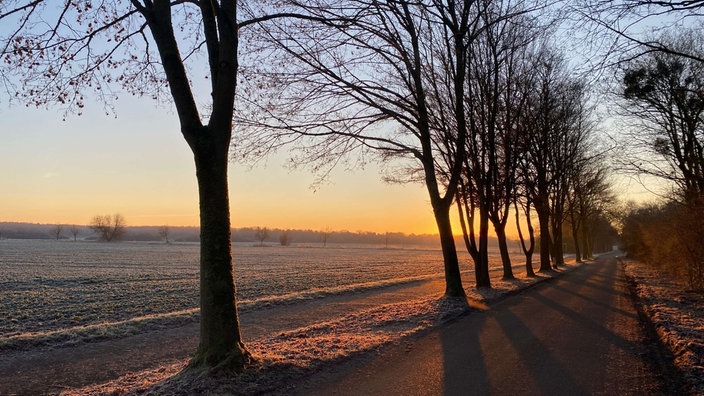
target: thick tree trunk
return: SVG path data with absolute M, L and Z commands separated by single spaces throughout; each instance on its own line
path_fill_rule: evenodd
M 526 260 L 525 258 L 526 276 L 528 277 L 535 277 L 536 275 L 533 268 L 532 257 L 533 257 L 532 252 L 530 253 L 525 253 Z
M 530 216 L 530 201 L 527 202 L 525 214 L 526 218 L 526 223 L 528 231 L 528 236 L 529 246 L 526 246 L 526 242 L 520 225 L 520 214 L 517 201 L 514 201 L 514 206 L 516 218 L 516 225 L 522 249 L 526 258 L 525 263 L 527 277 L 534 277 L 535 275 L 532 264 L 532 258 L 534 250 L 534 231 Z
M 553 244 L 553 253 L 554 267 L 556 268 L 564 266 L 564 252 L 563 243 L 562 230 L 559 226 L 555 233 Z
M 480 210 L 479 242 L 479 246 L 477 258 L 475 265 L 475 269 L 476 287 L 484 287 L 488 288 L 491 287 L 491 282 L 488 267 L 488 236 L 489 222 L 487 214 Z
M 460 297 L 465 296 L 465 292 L 462 285 L 461 276 L 459 268 L 459 264 L 454 237 L 452 230 L 449 211 L 451 206 L 435 202 L 433 207 L 435 218 L 438 228 L 443 255 L 446 286 L 445 295 Z
M 497 236 L 499 247 L 503 268 L 503 279 L 506 280 L 515 279 L 512 271 L 512 267 L 507 243 L 505 229 L 505 225 L 500 223 L 494 223 L 494 228 Z
M 241 339 L 236 302 L 236 289 L 233 273 L 230 216 L 227 175 L 228 159 L 227 145 L 223 148 L 213 144 L 202 144 L 194 149 L 200 201 L 200 235 L 201 243 L 200 266 L 200 304 L 201 308 L 200 329 L 200 343 L 195 355 L 190 362 L 190 366 L 203 366 L 225 371 L 240 371 L 251 358 Z
M 552 270 L 550 258 L 551 256 L 551 239 L 550 235 L 549 212 L 547 207 L 536 204 L 535 207 L 539 222 L 540 236 L 540 265 L 539 272 L 544 272 Z
M 586 224 L 582 227 L 581 234 L 582 232 L 583 254 L 583 258 L 586 259 L 591 259 L 593 256 L 593 250 L 590 241 L 588 228 Z
M 571 226 L 571 231 L 574 245 L 576 262 L 581 262 L 582 258 L 580 246 L 580 241 L 578 235 L 578 230 L 576 226 L 575 227 L 574 222 L 573 222 Z

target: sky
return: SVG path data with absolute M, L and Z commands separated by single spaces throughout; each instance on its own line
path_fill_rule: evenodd
M 39 109 L 0 102 L 0 186 L 0 221 L 46 223 L 87 224 L 94 215 L 122 213 L 129 225 L 150 225 L 193 226 L 198 224 L 198 203 L 194 164 L 190 150 L 180 134 L 177 117 L 170 105 L 159 105 L 147 98 L 135 98 L 125 95 L 117 101 L 117 117 L 108 114 L 96 103 L 88 103 L 83 116 L 69 115 L 64 122 L 61 109 Z M 422 185 L 390 185 L 381 181 L 378 168 L 374 165 L 354 171 L 336 169 L 328 182 L 313 190 L 311 186 L 316 177 L 303 169 L 293 171 L 283 166 L 286 157 L 280 154 L 270 157 L 254 167 L 236 163 L 230 163 L 230 188 L 233 227 L 261 226 L 283 228 L 385 232 L 436 233 L 435 225 L 426 191 Z
M 180 134 L 177 117 L 170 105 L 160 105 L 150 99 L 124 96 L 116 104 L 117 116 L 109 115 L 96 103 L 88 103 L 83 116 L 69 115 L 65 120 L 61 109 L 39 109 L 0 102 L 0 193 L 0 221 L 27 222 L 49 224 L 87 224 L 94 215 L 121 213 L 129 225 L 198 226 L 198 203 L 194 164 L 190 150 Z M 433 234 L 437 232 L 426 189 L 420 184 L 392 185 L 382 182 L 377 165 L 351 171 L 336 169 L 327 183 L 311 189 L 315 176 L 305 169 L 291 170 L 284 166 L 286 156 L 278 153 L 253 167 L 230 162 L 230 188 L 233 227 L 257 227 L 384 232 L 426 233 Z M 637 183 L 620 180 L 615 190 L 637 200 L 644 199 L 649 195 L 640 191 Z M 461 233 L 455 220 L 454 232 Z
M 189 148 L 180 134 L 177 117 L 170 104 L 159 104 L 148 98 L 137 98 L 124 93 L 115 104 L 117 117 L 106 114 L 101 105 L 88 100 L 82 116 L 70 115 L 64 120 L 63 110 L 27 108 L 18 103 L 9 104 L 0 92 L 0 221 L 52 224 L 87 224 L 94 215 L 121 213 L 129 225 L 194 226 L 198 224 L 198 205 L 194 163 Z M 381 181 L 378 167 L 372 165 L 351 172 L 341 168 L 333 172 L 328 183 L 312 189 L 315 176 L 304 170 L 291 170 L 283 166 L 285 156 L 281 154 L 269 158 L 252 169 L 237 163 L 230 164 L 230 188 L 233 227 L 257 227 L 386 232 L 437 233 L 427 193 L 421 184 L 389 185 Z M 648 198 L 637 183 L 621 180 L 616 185 L 616 192 L 640 201 Z M 455 234 L 461 229 L 455 224 Z

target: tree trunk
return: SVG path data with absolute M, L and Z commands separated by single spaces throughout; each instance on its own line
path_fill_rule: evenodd
M 525 253 L 526 260 L 525 258 L 526 275 L 528 277 L 535 277 L 536 275 L 533 268 L 532 258 L 533 256 L 531 251 L 530 255 L 529 253 Z
M 514 201 L 514 205 L 516 220 L 516 225 L 522 249 L 526 258 L 525 263 L 527 277 L 534 277 L 535 275 L 532 264 L 532 258 L 534 250 L 534 231 L 530 216 L 530 200 L 527 201 L 525 211 L 527 230 L 528 228 L 528 234 L 529 246 L 526 246 L 525 239 L 520 224 L 520 214 L 517 201 Z
M 576 226 L 575 227 L 574 222 L 573 222 L 571 226 L 572 236 L 574 245 L 576 262 L 581 262 L 582 258 L 580 246 L 580 241 L 578 237 L 578 230 Z
M 491 287 L 491 282 L 488 267 L 488 237 L 489 221 L 485 211 L 480 208 L 479 246 L 477 260 L 475 263 L 475 269 L 476 287 Z
M 551 256 L 551 245 L 549 217 L 549 212 L 544 203 L 538 204 L 536 199 L 535 209 L 538 216 L 540 233 L 540 265 L 539 272 L 544 272 L 552 270 L 550 258 Z
M 505 229 L 505 225 L 500 223 L 494 223 L 494 228 L 497 236 L 499 247 L 503 268 L 503 279 L 506 280 L 515 279 L 514 274 L 513 276 L 511 261 L 507 243 Z
M 191 366 L 206 366 L 216 370 L 231 371 L 240 371 L 251 358 L 241 339 L 236 302 L 236 290 L 233 272 L 229 200 L 227 175 L 228 159 L 228 144 L 223 147 L 213 142 L 198 144 L 194 150 L 200 202 L 200 238 L 201 242 L 200 263 L 200 306 L 201 310 L 200 327 L 200 343 L 196 352 L 190 363 Z
M 559 226 L 555 233 L 553 244 L 553 251 L 554 267 L 556 268 L 564 266 L 564 252 L 563 243 L 562 230 Z
M 581 231 L 582 235 L 583 251 L 583 255 L 584 259 L 591 259 L 593 256 L 593 250 L 591 246 L 588 228 L 587 224 L 583 224 Z
M 461 276 L 459 268 L 459 264 L 454 237 L 452 230 L 449 211 L 451 207 L 442 203 L 434 202 L 433 207 L 435 218 L 438 228 L 443 255 L 446 286 L 445 295 L 449 296 L 462 297 L 466 295 L 462 285 Z

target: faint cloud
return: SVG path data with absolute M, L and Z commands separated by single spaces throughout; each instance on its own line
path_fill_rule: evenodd
M 42 177 L 44 179 L 49 179 L 54 177 L 58 174 L 55 172 L 51 172 L 51 171 L 43 174 Z

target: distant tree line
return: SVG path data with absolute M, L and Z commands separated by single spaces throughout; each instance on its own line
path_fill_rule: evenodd
M 437 235 L 425 234 L 407 234 L 399 232 L 380 233 L 359 231 L 354 232 L 345 230 L 335 231 L 327 230 L 267 228 L 267 235 L 264 241 L 273 241 L 282 245 L 298 244 L 317 245 L 323 245 L 325 235 L 327 235 L 327 241 L 340 244 L 388 245 L 392 247 L 417 246 L 433 248 L 438 247 Z M 53 225 L 24 223 L 0 222 L 3 238 L 12 239 L 56 239 L 57 231 L 60 239 L 80 239 L 84 240 L 99 239 L 100 234 L 93 231 L 87 226 L 60 224 Z M 125 224 L 120 240 L 140 241 L 199 242 L 199 227 L 185 226 L 129 226 Z M 258 227 L 232 228 L 232 242 L 242 243 L 255 242 L 261 242 L 256 236 Z

